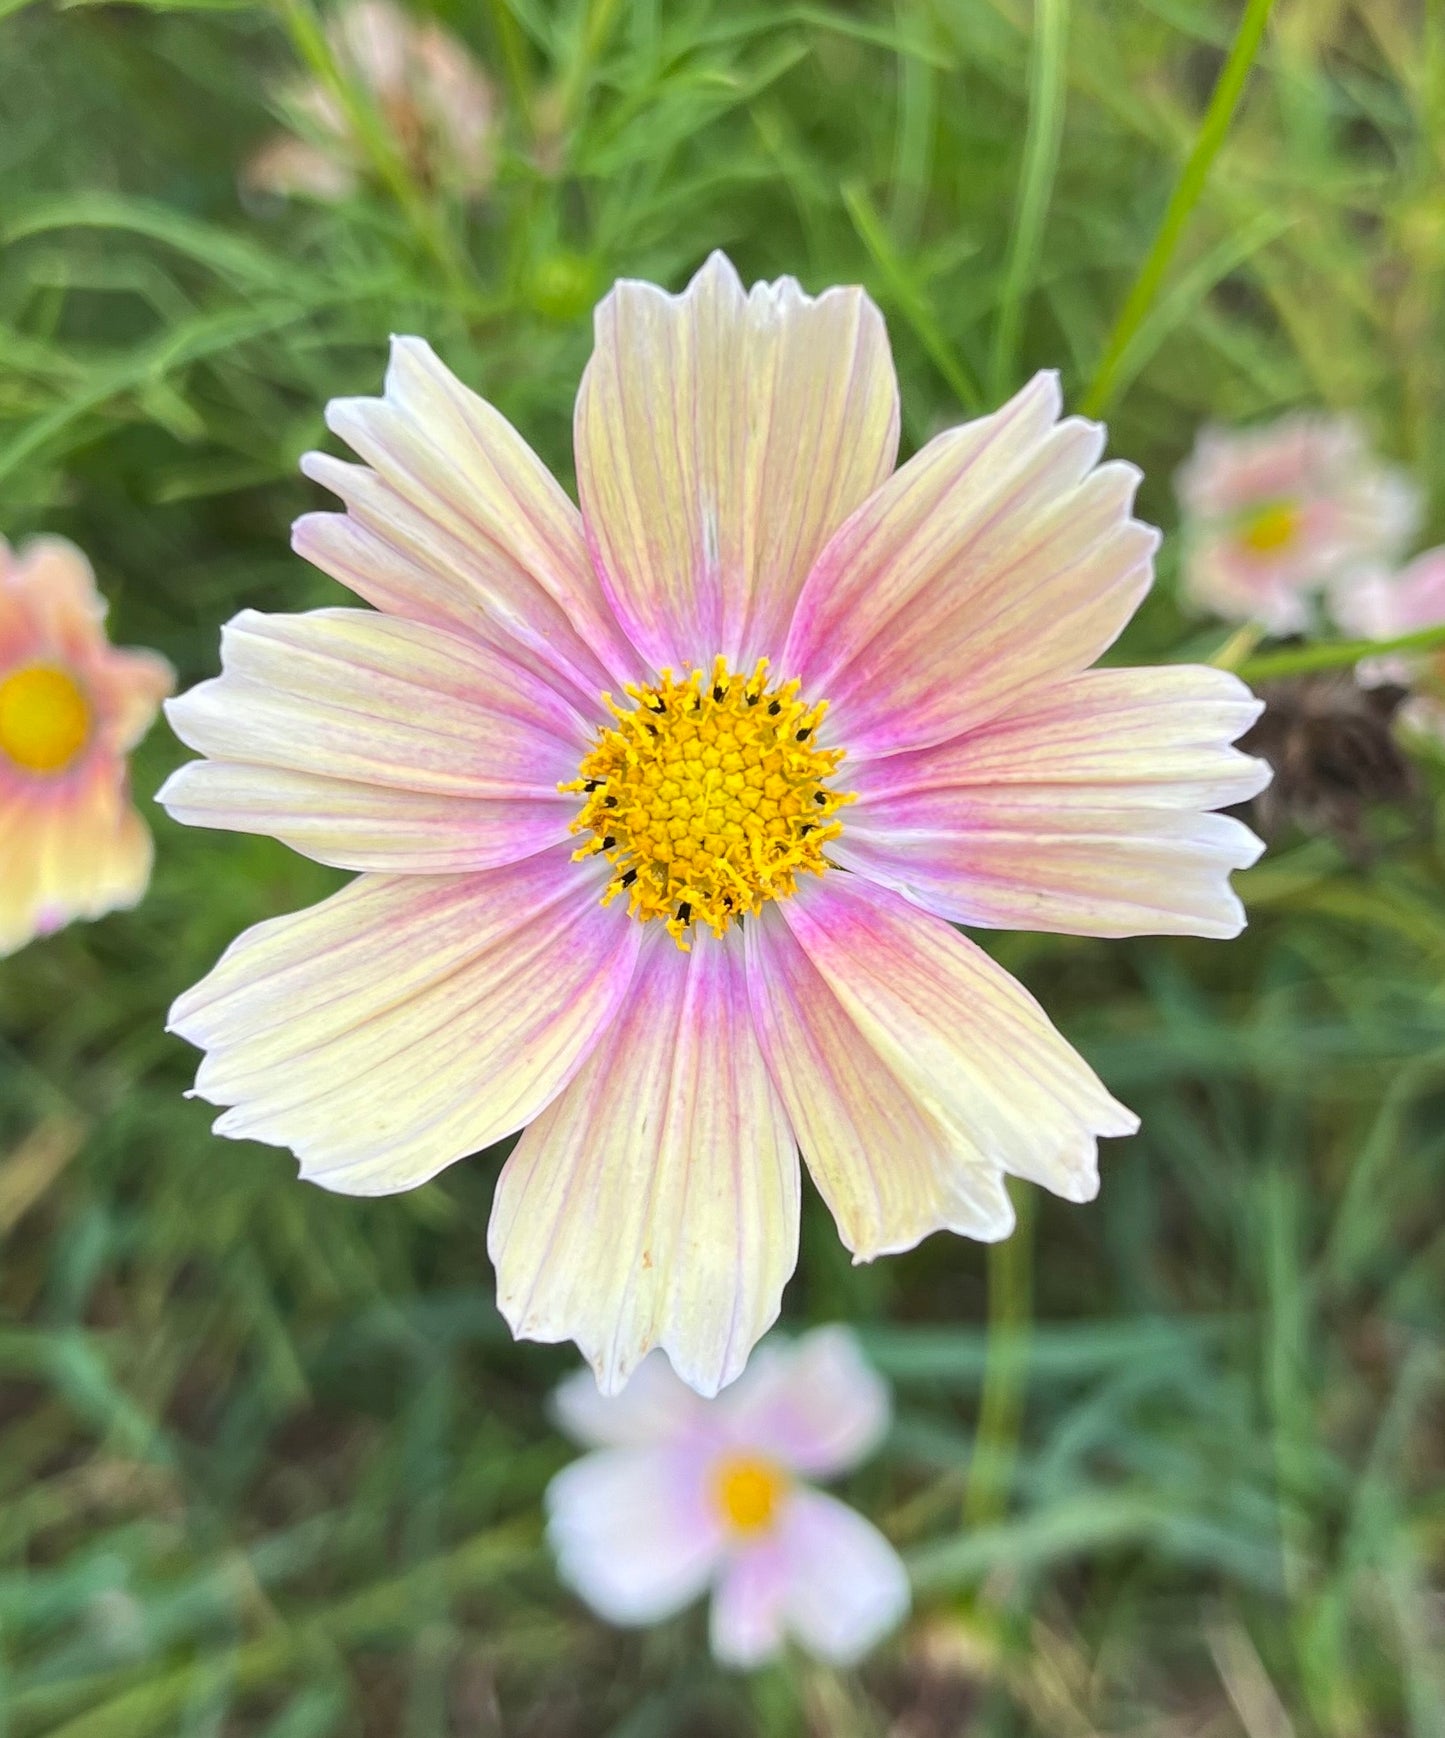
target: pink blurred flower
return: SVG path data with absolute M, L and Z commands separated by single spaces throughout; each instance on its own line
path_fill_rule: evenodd
M 1445 547 L 1438 547 L 1423 553 L 1398 573 L 1372 573 L 1354 583 L 1337 586 L 1332 598 L 1333 615 L 1343 630 L 1362 638 L 1389 639 L 1445 624 Z M 1366 686 L 1393 683 L 1416 690 L 1400 716 L 1406 725 L 1445 738 L 1445 650 L 1418 654 L 1394 654 L 1362 661 L 1357 672 Z
M 205 1051 L 196 1091 L 226 1109 L 217 1132 L 292 1147 L 308 1179 L 358 1195 L 405 1190 L 528 1124 L 499 1181 L 489 1238 L 503 1310 L 519 1338 L 578 1341 L 606 1388 L 617 1388 L 655 1344 L 705 1393 L 734 1378 L 775 1315 L 798 1252 L 799 1147 L 857 1260 L 906 1249 L 940 1228 L 996 1240 L 1013 1228 L 1005 1172 L 1082 1202 L 1098 1190 L 1096 1140 L 1137 1127 L 1021 986 L 952 924 L 1105 935 L 1235 935 L 1245 919 L 1227 878 L 1260 850 L 1240 822 L 1208 812 L 1260 790 L 1268 770 L 1228 747 L 1260 709 L 1238 680 L 1213 668 L 1090 669 L 1146 593 L 1157 534 L 1129 516 L 1139 473 L 1101 459 L 1103 429 L 1060 414 L 1057 380 L 1042 374 L 999 412 L 941 435 L 897 471 L 898 392 L 881 315 L 856 288 L 807 298 L 790 278 L 747 291 L 717 254 L 681 296 L 625 281 L 604 300 L 575 418 L 580 514 L 514 429 L 414 338 L 395 342 L 384 398 L 333 402 L 328 421 L 365 464 L 311 454 L 303 467 L 349 506 L 298 521 L 295 548 L 378 607 L 290 617 L 244 613 L 225 630 L 223 674 L 170 706 L 174 728 L 200 754 L 161 793 L 181 821 L 268 834 L 362 877 L 331 901 L 251 930 L 173 1010 L 173 1027 Z
M 139 901 L 150 878 L 152 837 L 129 801 L 126 756 L 145 733 L 175 681 L 169 664 L 153 653 L 112 649 L 104 632 L 105 607 L 84 554 L 60 538 L 39 538 L 14 552 L 0 539 L 0 956 L 77 918 L 92 918 Z
M 1372 457 L 1357 426 L 1348 419 L 1296 414 L 1248 431 L 1205 428 L 1175 482 L 1184 513 L 1183 592 L 1191 602 L 1227 620 L 1254 621 L 1276 634 L 1301 632 L 1311 624 L 1314 602 L 1326 587 L 1348 574 L 1393 561 L 1404 548 L 1419 518 L 1416 493 L 1403 474 Z
M 442 184 L 466 195 L 487 190 L 495 173 L 495 103 L 491 84 L 465 47 L 436 22 L 419 23 L 391 0 L 350 0 L 334 14 L 328 30 L 332 52 L 342 72 L 368 97 L 415 177 L 426 185 Z M 301 193 L 323 201 L 341 199 L 355 189 L 366 161 L 366 154 L 335 94 L 322 82 L 308 79 L 282 93 L 282 102 L 296 117 L 300 135 L 282 134 L 263 145 L 247 164 L 242 181 L 256 191 L 284 196 Z
M 555 1397 L 560 1421 L 573 1437 L 595 1451 L 558 1474 L 547 1491 L 548 1533 L 562 1578 L 605 1619 L 622 1625 L 645 1625 L 669 1617 L 711 1587 L 711 1644 L 717 1659 L 733 1667 L 755 1667 L 776 1655 L 790 1636 L 812 1654 L 839 1665 L 856 1661 L 902 1621 L 910 1603 L 906 1572 L 895 1550 L 869 1521 L 806 1481 L 834 1479 L 871 1456 L 889 1425 L 889 1392 L 845 1328 L 817 1328 L 794 1344 L 770 1343 L 757 1350 L 745 1374 L 719 1398 L 706 1402 L 684 1386 L 656 1353 L 645 1361 L 619 1395 L 605 1399 L 586 1370 L 564 1383 Z

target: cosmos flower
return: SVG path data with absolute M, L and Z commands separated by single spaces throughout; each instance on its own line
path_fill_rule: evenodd
M 1260 428 L 1239 431 L 1205 428 L 1175 482 L 1184 515 L 1183 591 L 1190 602 L 1229 621 L 1256 622 L 1275 635 L 1297 633 L 1311 626 L 1315 603 L 1325 588 L 1354 573 L 1393 562 L 1403 550 L 1418 521 L 1416 493 L 1401 473 L 1375 459 L 1352 420 L 1295 414 Z
M 896 472 L 897 387 L 881 315 L 856 288 L 807 297 L 790 278 L 747 291 L 717 254 L 680 297 L 624 281 L 603 302 L 575 417 L 580 513 L 509 424 L 413 337 L 396 340 L 383 398 L 333 402 L 328 421 L 365 463 L 311 454 L 303 468 L 348 505 L 298 521 L 295 548 L 376 607 L 289 617 L 244 613 L 225 630 L 222 673 L 169 708 L 176 731 L 201 754 L 161 794 L 181 821 L 268 834 L 362 877 L 320 907 L 258 925 L 173 1010 L 173 1028 L 205 1051 L 196 1091 L 226 1109 L 217 1132 L 291 1147 L 318 1184 L 361 1195 L 413 1188 L 458 1159 L 525 1128 L 500 1177 L 489 1236 L 502 1309 L 519 1338 L 576 1341 L 611 1390 L 658 1344 L 690 1385 L 709 1393 L 736 1376 L 775 1314 L 798 1252 L 799 1150 L 857 1259 L 904 1250 L 940 1228 L 996 1240 L 1013 1227 L 1006 1172 L 1081 1202 L 1097 1192 L 1096 1139 L 1137 1127 L 1022 987 L 952 923 L 1119 936 L 1151 932 L 1233 936 L 1244 919 L 1227 877 L 1260 849 L 1238 821 L 1206 812 L 1258 791 L 1268 771 L 1227 746 L 1259 710 L 1237 679 L 1211 668 L 1089 670 L 1146 593 L 1157 533 L 1129 517 L 1138 472 L 1100 459 L 1103 430 L 1060 414 L 1057 380 L 1042 374 L 998 412 L 941 435 Z
M 794 1344 L 772 1341 L 758 1350 L 739 1382 L 714 1401 L 699 1399 L 654 1353 L 616 1397 L 602 1397 L 590 1373 L 582 1370 L 559 1388 L 555 1404 L 563 1428 L 592 1452 L 560 1473 L 547 1490 L 548 1534 L 562 1579 L 606 1619 L 622 1625 L 649 1625 L 675 1613 L 712 1588 L 710 1626 L 713 1654 L 725 1664 L 752 1668 L 776 1655 L 790 1636 L 812 1654 L 839 1665 L 855 1662 L 903 1619 L 910 1601 L 906 1572 L 894 1549 L 868 1520 L 806 1481 L 833 1479 L 869 1458 L 889 1426 L 890 1395 L 845 1328 L 816 1328 Z
M 149 881 L 152 858 L 151 834 L 130 802 L 126 756 L 148 729 L 175 680 L 169 664 L 152 652 L 114 650 L 104 635 L 106 609 L 85 556 L 69 542 L 50 537 L 34 539 L 14 552 L 0 539 L 0 957 L 76 918 L 92 918 L 139 901 Z
M 328 30 L 331 50 L 341 70 L 373 104 L 392 144 L 402 153 L 413 176 L 424 185 L 443 185 L 466 195 L 488 189 L 495 171 L 495 101 L 490 83 L 467 49 L 436 22 L 418 23 L 391 0 L 352 0 L 335 13 Z M 356 189 L 367 155 L 334 91 L 320 80 L 306 80 L 282 92 L 282 105 L 295 115 L 300 133 L 278 135 L 260 148 L 246 166 L 242 181 L 253 190 L 285 197 L 301 193 L 326 202 L 343 198 Z
M 1336 589 L 1332 601 L 1334 617 L 1343 629 L 1362 638 L 1389 639 L 1445 624 L 1445 546 L 1425 552 L 1396 574 L 1378 572 Z M 1367 686 L 1391 684 L 1415 690 L 1400 715 L 1405 726 L 1445 738 L 1445 650 L 1417 654 L 1396 654 L 1365 660 L 1358 668 L 1359 679 Z

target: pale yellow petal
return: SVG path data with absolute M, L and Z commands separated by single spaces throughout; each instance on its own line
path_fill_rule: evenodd
M 208 977 L 180 998 L 171 1012 L 171 1028 L 206 1052 L 197 1077 L 196 1094 L 228 1109 L 215 1125 L 218 1133 L 290 1147 L 302 1161 L 302 1175 L 344 1193 L 383 1194 L 414 1187 L 446 1166 L 522 1127 L 562 1089 L 610 1022 L 630 983 L 640 927 L 597 902 L 602 885 L 594 868 L 573 863 L 566 846 L 493 871 L 457 876 L 364 876 L 317 907 L 258 925 L 237 939 Z
M 488 1244 L 498 1275 L 498 1304 L 518 1338 L 577 1342 L 605 1392 L 616 1392 L 653 1346 L 663 1346 L 683 1381 L 711 1395 L 741 1372 L 751 1348 L 774 1319 L 797 1253 L 799 1181 L 796 1147 L 754 1037 L 736 932 L 721 941 L 700 934 L 682 955 L 659 925 L 650 925 L 629 1000 L 573 1083 L 524 1134 L 499 1180 Z
M 949 925 L 857 875 L 834 872 L 805 886 L 778 907 L 794 937 L 847 1016 L 917 1103 L 920 1113 L 943 1128 L 956 1164 L 976 1174 L 1009 1172 L 1078 1202 L 1097 1193 L 1097 1138 L 1134 1133 L 1139 1119 L 1111 1098 L 1082 1057 L 1066 1043 L 1022 985 Z
M 716 252 L 680 296 L 634 280 L 619 283 L 596 311 L 596 346 L 579 394 L 575 424 L 579 490 L 589 535 L 609 597 L 634 643 L 655 668 L 707 668 L 718 653 L 743 666 L 780 652 L 803 580 L 830 535 L 891 471 L 898 439 L 897 387 L 882 316 L 860 289 L 833 288 L 814 300 L 790 278 L 744 290 L 730 262 Z

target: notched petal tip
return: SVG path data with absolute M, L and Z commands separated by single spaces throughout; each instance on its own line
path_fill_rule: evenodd
M 200 763 L 191 761 L 172 771 L 149 800 L 173 815 L 172 804 L 175 800 L 178 789 L 188 782 L 183 776 L 192 767 Z
M 1057 421 L 1062 416 L 1063 400 L 1060 370 L 1051 368 L 1039 369 L 1012 398 L 1012 403 L 1027 402 L 1042 398 L 1051 407 L 1051 420 Z

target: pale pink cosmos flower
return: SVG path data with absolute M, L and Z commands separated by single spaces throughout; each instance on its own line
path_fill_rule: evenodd
M 562 1578 L 604 1618 L 621 1625 L 648 1625 L 675 1614 L 711 1588 L 711 1645 L 716 1658 L 732 1667 L 756 1667 L 779 1653 L 788 1637 L 829 1663 L 852 1664 L 901 1622 L 909 1606 L 909 1584 L 901 1559 L 879 1530 L 850 1507 L 811 1486 L 852 1470 L 874 1452 L 891 1422 L 889 1392 L 846 1328 L 817 1328 L 794 1343 L 770 1342 L 757 1350 L 743 1376 L 721 1397 L 705 1401 L 681 1383 L 658 1353 L 647 1358 L 620 1394 L 604 1398 L 589 1371 L 581 1371 L 558 1389 L 555 1406 L 564 1429 L 592 1452 L 560 1473 L 547 1490 L 548 1534 Z
M 1437 547 L 1422 554 L 1397 573 L 1375 573 L 1336 588 L 1331 602 L 1335 619 L 1346 632 L 1370 639 L 1390 639 L 1445 624 L 1445 547 Z M 1360 681 L 1368 686 L 1393 683 L 1416 690 L 1402 710 L 1402 721 L 1408 726 L 1445 739 L 1445 650 L 1416 654 L 1395 654 L 1364 660 L 1357 669 Z
M 495 175 L 496 117 L 492 85 L 465 47 L 436 22 L 419 23 L 391 0 L 350 0 L 333 15 L 327 34 L 339 68 L 367 97 L 413 175 L 426 185 L 444 185 L 465 195 L 484 192 Z M 285 196 L 304 194 L 326 202 L 342 198 L 356 190 L 367 156 L 346 112 L 330 88 L 320 80 L 304 80 L 281 92 L 282 103 L 296 118 L 302 133 L 278 135 L 260 148 L 245 167 L 243 182 L 255 191 Z
M 1184 514 L 1183 593 L 1190 602 L 1227 620 L 1258 623 L 1273 634 L 1298 633 L 1311 626 L 1316 602 L 1325 589 L 1349 574 L 1392 562 L 1403 551 L 1419 520 L 1418 494 L 1402 473 L 1373 457 L 1358 426 L 1349 418 L 1293 414 L 1262 427 L 1244 430 L 1204 429 L 1175 482 Z
M 106 610 L 85 555 L 63 539 L 45 536 L 13 550 L 0 539 L 0 957 L 78 918 L 91 918 L 137 903 L 148 884 L 153 856 L 151 834 L 130 801 L 126 756 L 146 732 L 175 681 L 171 667 L 155 653 L 112 649 L 104 629 Z
M 1103 429 L 1061 414 L 1056 378 L 1042 374 L 999 411 L 939 436 L 896 472 L 898 393 L 882 316 L 856 288 L 807 297 L 790 278 L 746 290 L 716 254 L 681 296 L 624 281 L 603 302 L 575 417 L 580 513 L 512 427 L 413 337 L 396 340 L 383 398 L 333 402 L 328 421 L 365 463 L 311 454 L 303 468 L 348 504 L 298 521 L 295 548 L 377 607 L 289 617 L 244 613 L 225 630 L 224 673 L 169 707 L 178 734 L 208 758 L 176 773 L 161 798 L 183 822 L 266 833 L 362 877 L 330 901 L 249 931 L 173 1010 L 173 1028 L 205 1051 L 196 1091 L 226 1109 L 217 1132 L 292 1147 L 308 1179 L 358 1195 L 413 1188 L 460 1158 L 525 1128 L 500 1177 L 489 1235 L 502 1309 L 519 1338 L 577 1341 L 609 1390 L 660 1344 L 688 1384 L 711 1393 L 736 1376 L 775 1315 L 798 1252 L 799 1149 L 857 1260 L 906 1249 L 940 1228 L 996 1240 L 1013 1227 L 1006 1172 L 1083 1202 L 1098 1190 L 1096 1140 L 1137 1127 L 1024 989 L 953 923 L 1117 936 L 1154 932 L 1231 937 L 1244 921 L 1227 877 L 1261 848 L 1240 822 L 1207 811 L 1258 792 L 1268 769 L 1228 747 L 1260 710 L 1238 679 L 1212 668 L 1091 669 L 1146 593 L 1157 534 L 1129 516 L 1139 473 L 1101 460 Z

